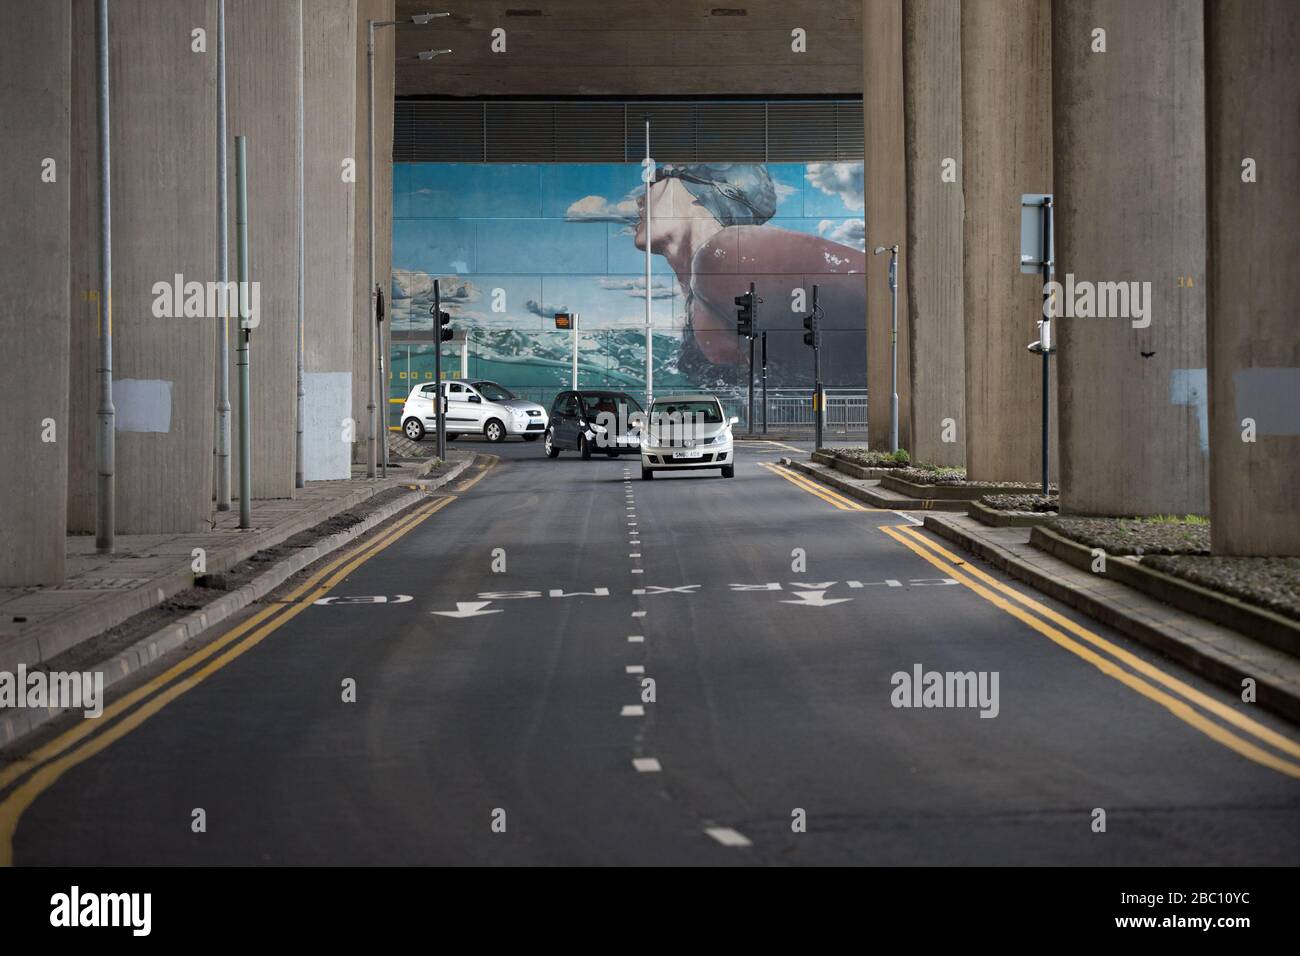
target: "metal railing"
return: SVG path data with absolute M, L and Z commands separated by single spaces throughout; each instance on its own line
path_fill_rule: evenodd
M 813 430 L 812 388 L 769 388 L 767 398 L 767 421 L 769 431 Z M 867 391 L 863 389 L 829 389 L 825 390 L 826 401 L 822 428 L 829 434 L 843 435 L 865 433 L 867 429 Z M 739 429 L 748 433 L 748 393 L 742 386 L 709 390 L 722 401 L 725 415 L 739 418 Z M 518 398 L 535 402 L 548 409 L 561 389 L 553 387 L 515 387 L 503 382 Z M 763 420 L 762 394 L 756 387 L 754 431 L 760 431 Z M 642 388 L 609 388 L 622 391 L 644 405 L 646 391 Z M 402 404 L 398 401 L 390 405 L 390 426 L 397 426 Z M 690 390 L 669 388 L 655 391 L 659 397 Z

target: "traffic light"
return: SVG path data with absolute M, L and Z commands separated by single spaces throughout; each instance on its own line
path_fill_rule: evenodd
M 452 318 L 448 312 L 440 310 L 437 314 L 438 316 L 438 321 L 437 325 L 439 329 L 438 336 L 438 341 L 443 342 L 450 341 L 453 337 L 453 330 L 447 326 Z
M 734 302 L 737 307 L 737 334 L 747 337 L 752 337 L 754 330 L 754 293 L 751 291 L 734 298 Z
M 816 313 L 814 312 L 803 317 L 803 325 L 806 330 L 803 336 L 804 345 L 815 349 L 819 347 L 818 336 L 818 325 Z

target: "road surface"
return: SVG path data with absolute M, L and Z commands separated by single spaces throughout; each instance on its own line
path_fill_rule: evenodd
M 1300 752 L 1295 731 L 1083 617 L 1014 583 L 1032 603 L 1017 602 L 1001 574 L 966 560 L 895 512 L 865 510 L 779 470 L 780 444 L 743 444 L 734 480 L 707 473 L 640 480 L 637 461 L 543 457 L 540 444 L 474 445 L 497 458 L 398 521 L 398 530 L 289 601 L 267 607 L 181 666 L 179 677 L 152 679 L 121 714 L 107 716 L 0 791 L 0 835 L 15 864 L 1220 864 L 1300 863 Z M 920 672 L 984 674 L 987 706 L 900 707 L 902 679 Z

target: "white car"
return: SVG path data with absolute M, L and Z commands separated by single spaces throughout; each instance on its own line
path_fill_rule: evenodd
M 535 441 L 546 431 L 548 419 L 545 409 L 537 403 L 517 398 L 507 389 L 491 381 L 450 380 L 442 383 L 445 406 L 445 433 L 449 440 L 468 433 L 483 434 L 490 442 L 502 442 L 508 436 L 518 436 L 527 441 Z M 434 382 L 413 387 L 404 405 L 402 415 L 402 429 L 407 438 L 417 442 L 436 428 L 435 411 L 433 400 L 436 387 Z
M 731 426 L 739 422 L 737 417 L 726 418 L 722 405 L 716 396 L 705 393 L 655 398 L 648 411 L 648 419 L 641 440 L 642 479 L 652 479 L 656 471 L 694 470 L 719 468 L 724 478 L 734 478 L 734 453 Z

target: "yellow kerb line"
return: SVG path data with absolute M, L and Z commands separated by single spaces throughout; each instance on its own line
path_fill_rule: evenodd
M 1174 716 L 1224 746 L 1249 759 L 1293 778 L 1300 779 L 1300 765 L 1283 759 L 1234 734 L 1203 716 L 1186 703 L 1162 691 L 1092 650 L 1078 643 L 1060 631 L 1012 604 L 997 594 L 967 576 L 894 527 L 884 526 L 882 531 L 997 607 L 1020 620 L 1053 642 L 1091 664 L 1102 672 L 1170 711 Z
M 883 510 L 870 508 L 845 497 L 830 489 L 819 485 L 813 480 L 789 470 L 779 465 L 764 462 L 763 467 L 767 468 L 804 490 L 834 505 L 841 510 L 865 512 Z
M 39 766 L 29 779 L 12 791 L 0 805 L 0 866 L 12 865 L 12 840 L 22 813 L 46 789 L 57 781 L 66 771 L 92 757 L 136 728 L 168 704 L 259 643 L 283 624 L 311 606 L 358 566 L 456 499 L 450 496 L 419 509 L 411 518 L 379 540 L 364 548 L 330 577 L 295 603 L 281 606 L 284 610 L 220 656 L 150 699 L 137 709 L 72 752 Z M 229 643 L 229 634 L 167 672 L 172 675 Z M 161 675 L 145 687 L 155 689 L 166 675 Z M 293 592 L 297 596 L 312 585 L 310 580 Z M 236 629 L 234 633 L 244 633 L 251 621 Z
M 962 566 L 973 575 L 1125 664 L 1239 728 L 1294 757 L 1300 758 L 1300 744 L 1224 704 L 1059 613 L 998 580 L 972 564 L 922 535 L 913 527 L 900 529 L 945 559 Z
M 852 510 L 844 503 L 831 496 L 828 492 L 804 482 L 799 477 L 779 466 L 768 463 L 763 463 L 763 467 L 809 493 L 831 504 L 839 510 Z

